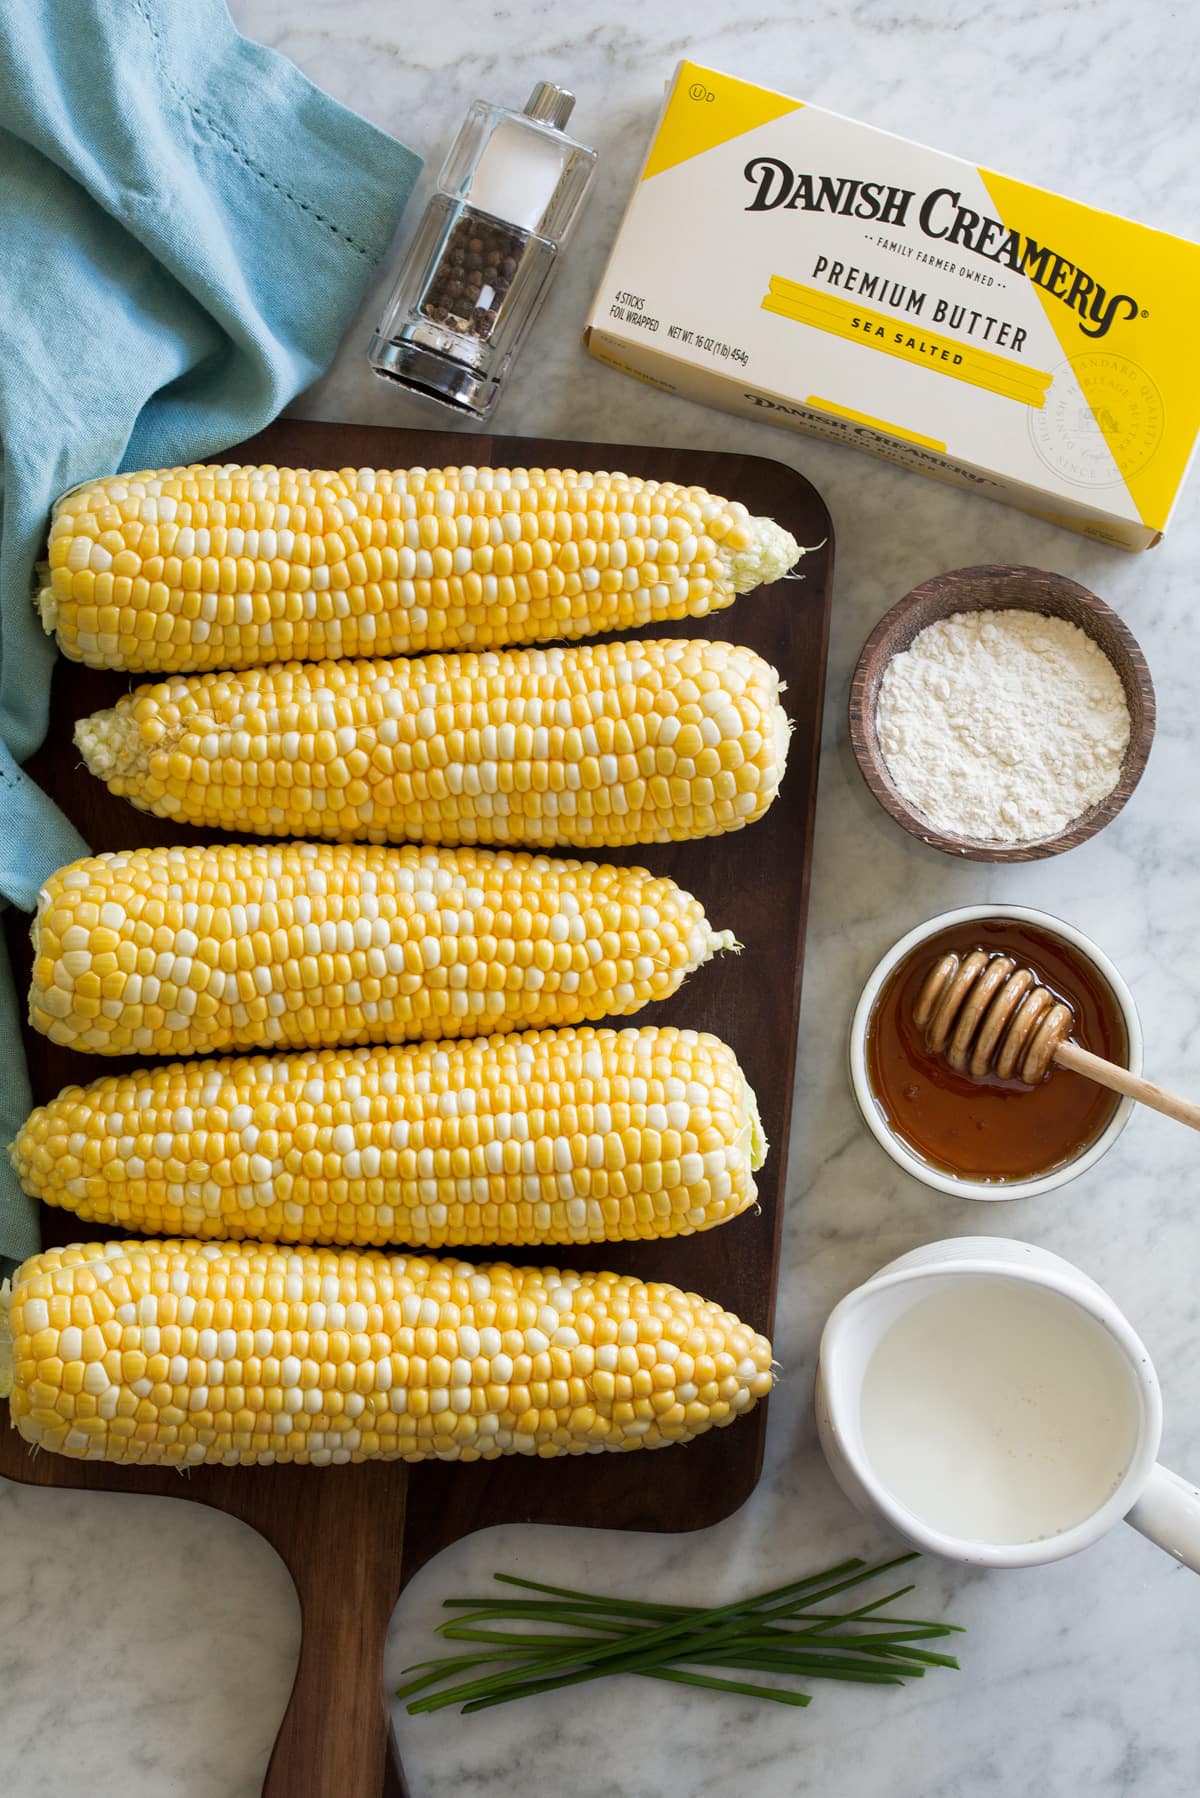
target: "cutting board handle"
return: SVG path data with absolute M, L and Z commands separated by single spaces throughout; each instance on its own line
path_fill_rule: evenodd
M 295 1681 L 273 1750 L 263 1788 L 264 1798 L 381 1798 L 392 1752 L 389 1709 L 384 1689 L 383 1658 L 391 1616 L 399 1594 L 408 1471 L 393 1467 L 391 1480 L 368 1490 L 358 1482 L 349 1490 L 334 1474 L 311 1482 L 309 1514 L 292 1520 L 284 1549 L 267 1518 L 248 1518 L 284 1556 L 300 1596 L 302 1627 L 300 1653 Z M 387 1789 L 403 1798 L 405 1787 L 397 1765 Z

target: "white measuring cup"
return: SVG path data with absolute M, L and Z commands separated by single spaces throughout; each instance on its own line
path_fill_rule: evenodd
M 1093 1281 L 1067 1261 L 1039 1247 L 1009 1238 L 967 1237 L 930 1243 L 889 1263 L 839 1303 L 829 1317 L 822 1336 L 816 1383 L 816 1417 L 822 1447 L 836 1480 L 859 1510 L 880 1516 L 918 1548 L 954 1560 L 995 1568 L 1025 1567 L 1056 1561 L 1087 1547 L 1123 1519 L 1191 1570 L 1200 1572 L 1200 1490 L 1157 1463 L 1162 1424 L 1161 1391 L 1148 1351 L 1112 1299 Z M 1014 1281 L 1027 1290 L 1038 1287 L 1092 1319 L 1105 1331 L 1128 1375 L 1136 1412 L 1132 1451 L 1124 1456 L 1124 1467 L 1103 1500 L 1068 1526 L 1030 1540 L 994 1542 L 952 1533 L 919 1514 L 919 1507 L 902 1499 L 873 1464 L 863 1430 L 863 1387 L 873 1357 L 895 1325 L 919 1302 L 951 1289 L 969 1292 L 964 1281 Z

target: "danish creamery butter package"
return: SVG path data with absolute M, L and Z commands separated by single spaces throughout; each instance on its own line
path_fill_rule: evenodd
M 1200 427 L 1200 371 L 1195 320 L 1200 308 L 1200 246 L 685 61 L 678 69 L 592 308 L 585 339 L 597 359 L 667 391 L 851 444 L 1030 511 L 1087 535 L 1135 550 L 1151 546 L 1165 529 Z

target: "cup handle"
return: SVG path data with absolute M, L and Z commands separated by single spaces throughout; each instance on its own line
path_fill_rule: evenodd
M 1141 1496 L 1126 1516 L 1126 1521 L 1150 1540 L 1192 1571 L 1200 1573 L 1200 1489 L 1161 1465 L 1155 1464 Z

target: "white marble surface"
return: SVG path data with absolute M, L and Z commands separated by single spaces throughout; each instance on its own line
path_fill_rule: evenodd
M 1191 945 L 1200 887 L 1195 768 L 1200 741 L 1200 635 L 1193 570 L 1200 547 L 1200 481 L 1194 480 L 1166 545 L 1133 559 L 859 455 L 661 397 L 587 360 L 577 335 L 667 75 L 684 53 L 1172 230 L 1193 231 L 1200 216 L 1197 25 L 1189 7 L 1090 0 L 1031 7 L 1027 0 L 836 0 L 832 6 L 732 9 L 716 0 L 616 0 L 588 12 L 529 0 L 456 0 L 433 11 L 376 0 L 234 0 L 238 23 L 435 161 L 469 99 L 480 93 L 517 103 L 540 75 L 576 89 L 578 131 L 603 153 L 599 190 L 499 420 L 501 430 L 740 448 L 802 468 L 827 497 L 838 532 L 838 559 L 790 1193 L 776 1342 L 786 1374 L 773 1401 L 762 1486 L 738 1516 L 704 1535 L 670 1539 L 508 1528 L 462 1543 L 419 1576 L 393 1621 L 392 1669 L 425 1646 L 442 1597 L 478 1587 L 492 1568 L 699 1600 L 764 1587 L 852 1552 L 881 1553 L 893 1544 L 855 1518 L 827 1475 L 814 1440 L 809 1391 L 819 1325 L 835 1300 L 878 1264 L 923 1240 L 982 1229 L 1032 1238 L 1082 1263 L 1124 1306 L 1157 1358 L 1166 1396 L 1165 1458 L 1197 1478 L 1200 1460 L 1195 1141 L 1180 1126 L 1142 1115 L 1092 1177 L 1046 1199 L 977 1211 L 901 1177 L 862 1129 L 846 1086 L 842 1037 L 854 994 L 878 954 L 908 925 L 948 906 L 992 897 L 1025 901 L 1068 916 L 1101 941 L 1131 980 L 1144 1019 L 1150 1072 L 1186 1090 L 1200 1091 L 1200 967 Z M 918 1570 L 922 1610 L 968 1624 L 963 1671 L 897 1691 L 825 1687 L 807 1713 L 622 1680 L 457 1722 L 396 1717 L 412 1798 L 488 1793 L 491 1798 L 690 1798 L 729 1790 L 764 1798 L 1186 1798 L 1200 1784 L 1200 1584 L 1124 1528 L 1085 1556 L 1042 1572 L 984 1576 L 927 1563 Z M 281 1564 L 249 1530 L 199 1507 L 158 1500 L 36 1491 L 0 1484 L 0 1789 L 14 1798 L 239 1798 L 257 1791 L 295 1662 L 298 1610 Z M 862 639 L 888 604 L 924 576 L 990 560 L 1039 564 L 1072 575 L 1118 604 L 1145 648 L 1157 682 L 1161 725 L 1147 776 L 1123 818 L 1098 840 L 1062 859 L 999 873 L 923 852 L 874 806 L 849 759 L 843 717 L 848 676 Z M 321 417 L 418 424 L 428 416 L 372 380 L 362 357 L 373 301 L 329 376 L 297 409 Z

